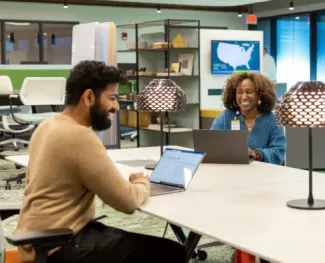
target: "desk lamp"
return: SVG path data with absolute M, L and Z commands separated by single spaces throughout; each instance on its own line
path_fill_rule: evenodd
M 141 90 L 137 96 L 136 101 L 136 110 L 140 112 L 159 112 L 160 116 L 161 150 L 161 157 L 163 153 L 164 135 L 163 137 L 164 115 L 167 112 L 178 112 L 185 111 L 187 102 L 185 93 L 176 83 L 169 79 L 153 79 L 145 89 Z M 155 164 L 145 166 L 146 170 L 147 169 L 153 170 L 155 168 L 156 164 Z
M 284 126 L 291 127 L 295 127 L 308 128 L 309 148 L 309 194 L 307 199 L 300 199 L 288 201 L 287 205 L 292 208 L 310 210 L 316 210 L 325 209 L 325 200 L 313 199 L 313 193 L 312 168 L 313 164 L 312 153 L 312 128 L 325 127 L 325 84 L 318 81 L 309 81 L 307 82 L 299 82 L 280 98 L 276 106 L 277 123 Z

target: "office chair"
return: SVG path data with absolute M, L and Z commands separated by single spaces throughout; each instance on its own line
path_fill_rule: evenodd
M 10 101 L 15 98 L 19 97 L 23 104 L 30 106 L 45 105 L 49 105 L 54 107 L 55 111 L 39 113 L 34 113 L 30 114 L 18 113 L 16 115 L 12 109 L 12 105 L 10 102 L 11 109 L 11 113 L 13 120 L 22 125 L 31 124 L 35 125 L 39 125 L 43 121 L 51 117 L 56 114 L 59 110 L 58 105 L 64 105 L 65 95 L 65 89 L 66 79 L 62 77 L 28 77 L 25 78 L 19 95 L 14 94 L 10 96 Z
M 9 236 L 5 237 L 9 244 L 16 246 L 28 245 L 32 245 L 36 252 L 36 257 L 33 263 L 46 263 L 48 256 L 48 252 L 53 249 L 61 246 L 69 242 L 72 237 L 74 233 L 69 229 L 47 229 L 49 230 L 34 231 L 22 234 Z M 11 216 L 19 214 L 21 204 L 13 204 L 4 204 L 0 205 L 0 263 L 4 263 L 6 255 L 5 242 L 3 229 L 1 221 Z
M 11 145 L 12 143 L 16 150 L 18 148 L 17 144 L 20 143 L 27 145 L 28 141 L 15 138 L 18 135 L 22 135 L 30 131 L 34 128 L 34 125 L 26 124 L 22 125 L 18 124 L 11 119 L 9 115 L 13 113 L 18 113 L 22 111 L 21 107 L 17 107 L 6 105 L 8 106 L 0 106 L 0 132 L 10 135 L 14 138 L 6 140 L 0 142 L 0 146 Z M 13 91 L 13 86 L 11 81 L 8 76 L 0 76 L 0 96 L 8 96 L 8 99 L 12 95 Z

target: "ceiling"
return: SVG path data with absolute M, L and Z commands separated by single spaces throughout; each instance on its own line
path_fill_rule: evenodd
M 212 6 L 219 7 L 240 6 L 271 1 L 269 0 L 198 0 L 176 0 L 178 1 L 172 0 L 115 0 L 113 1 L 122 2 L 138 2 L 156 4 L 162 4 L 160 5 L 167 4 L 187 5 L 192 6 Z M 100 0 L 102 1 L 109 2 L 113 2 L 110 0 Z
M 133 8 L 157 8 L 158 5 L 160 5 L 161 9 L 177 9 L 184 10 L 217 11 L 240 12 L 248 12 L 248 7 L 253 4 L 260 3 L 268 2 L 272 0 L 68 0 L 69 5 L 78 5 L 101 6 L 115 6 Z M 40 3 L 59 4 L 63 4 L 63 0 L 10 0 L 10 2 L 21 2 Z

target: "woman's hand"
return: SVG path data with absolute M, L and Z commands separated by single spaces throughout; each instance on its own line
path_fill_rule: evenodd
M 253 149 L 248 148 L 248 152 L 249 156 L 251 156 L 255 161 L 257 156 L 255 152 L 256 151 L 251 150 Z

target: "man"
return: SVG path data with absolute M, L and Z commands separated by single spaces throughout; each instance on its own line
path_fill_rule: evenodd
M 276 82 L 276 66 L 275 61 L 273 57 L 267 53 L 267 49 L 268 48 L 264 47 L 263 56 L 263 75 L 265 76 L 269 79 L 274 82 Z
M 181 244 L 165 239 L 126 232 L 122 230 L 106 226 L 94 220 L 95 204 L 95 195 L 99 196 L 106 204 L 121 212 L 131 214 L 149 198 L 149 179 L 141 173 L 130 174 L 129 183 L 120 174 L 107 154 L 105 149 L 93 130 L 98 131 L 108 129 L 111 124 L 111 118 L 115 112 L 119 110 L 118 95 L 118 84 L 126 82 L 126 76 L 118 69 L 114 67 L 109 67 L 100 62 L 90 61 L 83 61 L 73 68 L 67 81 L 66 88 L 66 109 L 61 113 L 42 123 L 36 130 L 31 139 L 29 147 L 29 163 L 26 178 L 26 185 L 23 204 L 15 233 L 22 233 L 35 230 L 62 228 L 71 228 L 76 234 L 71 243 L 58 249 L 51 251 L 49 261 L 54 263 L 75 262 L 100 262 L 115 263 L 138 262 L 147 263 L 186 262 L 184 248 Z M 32 262 L 35 256 L 35 251 L 29 246 L 19 247 L 21 262 Z

